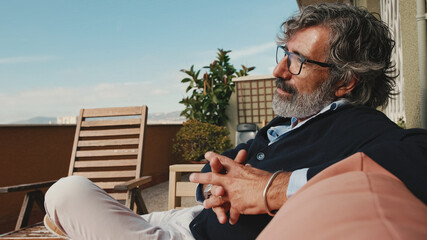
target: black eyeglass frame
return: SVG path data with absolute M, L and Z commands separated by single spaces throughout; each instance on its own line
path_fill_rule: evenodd
M 286 50 L 286 46 L 284 46 L 278 45 L 276 49 L 276 63 L 278 64 L 280 60 L 278 58 L 279 49 L 282 49 L 286 55 L 282 57 L 285 57 L 287 54 L 288 56 L 287 64 L 288 70 L 289 70 L 291 62 L 289 56 L 293 55 L 297 56 L 300 60 L 301 63 L 299 69 L 298 73 L 296 73 L 296 74 L 289 71 L 289 72 L 293 75 L 298 75 L 301 73 L 302 65 L 306 62 L 312 63 L 318 65 L 322 67 L 332 67 L 332 65 L 327 63 L 311 60 L 303 57 L 295 53 L 290 52 Z M 282 59 L 281 57 L 280 59 Z

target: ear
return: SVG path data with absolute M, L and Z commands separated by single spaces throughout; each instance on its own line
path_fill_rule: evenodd
M 338 85 L 336 92 L 335 90 L 335 95 L 337 98 L 341 98 L 342 97 L 353 90 L 358 82 L 358 79 L 355 77 L 353 77 L 349 80 L 351 81 L 347 84 L 346 84 L 343 82 L 339 83 L 342 85 Z

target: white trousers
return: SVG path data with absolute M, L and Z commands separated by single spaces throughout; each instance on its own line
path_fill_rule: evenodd
M 49 218 L 53 223 L 73 240 L 118 240 L 122 239 L 131 240 L 153 239 L 151 240 L 178 239 L 194 239 L 189 228 L 190 222 L 200 213 L 203 208 L 202 206 L 197 206 L 181 210 L 171 210 L 163 212 L 156 212 L 140 216 L 136 214 L 114 199 L 96 185 L 86 178 L 78 176 L 72 176 L 61 179 L 48 190 L 45 196 L 45 207 Z

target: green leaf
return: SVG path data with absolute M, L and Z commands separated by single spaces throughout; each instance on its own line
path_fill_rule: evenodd
M 191 92 L 191 95 L 182 99 L 179 103 L 184 105 L 186 107 L 182 114 L 188 119 L 196 119 L 202 122 L 215 124 L 216 125 L 221 125 L 225 124 L 228 118 L 225 113 L 232 92 L 234 92 L 235 84 L 231 79 L 237 76 L 246 76 L 250 70 L 251 72 L 255 67 L 248 67 L 241 65 L 242 69 L 237 70 L 230 62 L 229 54 L 231 50 L 218 49 L 217 55 L 210 65 L 203 67 L 206 71 L 208 78 L 206 81 L 204 77 L 199 78 L 202 69 L 196 71 L 193 64 L 189 70 L 181 69 L 180 71 L 185 73 L 191 77 L 183 78 L 181 82 L 188 85 L 185 92 Z M 204 143 L 209 140 L 201 141 Z M 228 79 L 224 82 L 224 78 Z M 203 93 L 205 89 L 207 93 Z

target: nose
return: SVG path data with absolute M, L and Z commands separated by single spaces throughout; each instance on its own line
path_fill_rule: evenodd
M 279 77 L 285 79 L 290 79 L 292 75 L 289 71 L 287 65 L 288 58 L 287 56 L 283 58 L 282 58 L 279 63 L 278 63 L 273 71 L 273 75 L 276 77 Z

